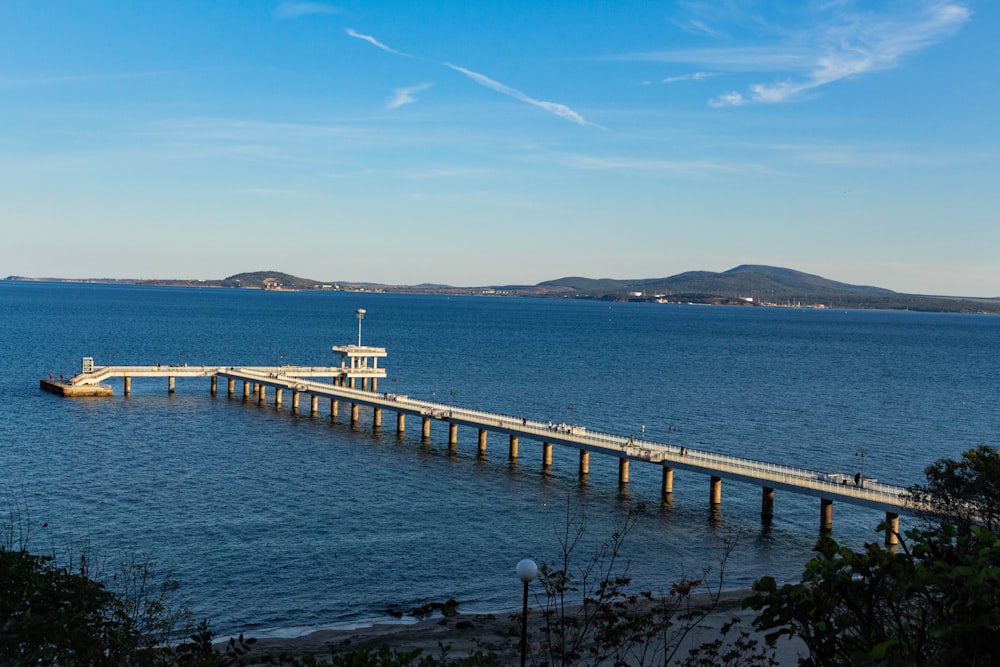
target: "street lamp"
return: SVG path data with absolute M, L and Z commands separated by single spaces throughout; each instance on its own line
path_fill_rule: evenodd
M 360 308 L 356 310 L 356 314 L 358 321 L 358 347 L 361 347 L 362 321 L 367 310 Z
M 523 583 L 523 603 L 520 648 L 520 666 L 525 667 L 526 660 L 527 640 L 527 629 L 528 595 L 529 583 L 537 576 L 538 568 L 535 562 L 530 559 L 523 559 L 516 565 L 516 574 Z
M 859 482 L 859 486 L 863 488 L 864 486 L 865 473 L 864 472 L 864 465 L 865 453 L 864 449 L 861 449 L 860 452 L 856 452 L 856 456 L 860 456 L 861 462 L 861 468 Z

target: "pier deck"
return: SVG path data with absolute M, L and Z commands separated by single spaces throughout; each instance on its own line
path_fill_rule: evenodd
M 662 467 L 664 496 L 672 493 L 674 469 L 710 476 L 710 504 L 721 504 L 721 483 L 723 479 L 762 486 L 762 519 L 772 517 L 775 489 L 821 498 L 820 530 L 832 529 L 832 504 L 834 500 L 884 511 L 891 530 L 886 532 L 886 543 L 894 544 L 898 536 L 898 513 L 921 511 L 912 503 L 907 488 L 864 479 L 856 482 L 853 476 L 799 468 L 680 447 L 676 445 L 590 430 L 582 426 L 553 423 L 411 398 L 401 394 L 377 392 L 377 379 L 385 377 L 385 370 L 362 360 L 362 353 L 376 358 L 385 356 L 384 348 L 334 347 L 342 356 L 341 366 L 160 366 L 94 366 L 85 359 L 84 371 L 69 382 L 42 381 L 42 388 L 64 396 L 111 395 L 112 389 L 101 381 L 122 377 L 127 395 L 132 377 L 167 377 L 172 393 L 175 377 L 211 377 L 212 394 L 216 394 L 218 377 L 226 379 L 231 397 L 238 381 L 243 383 L 243 397 L 265 401 L 268 389 L 273 390 L 275 404 L 281 404 L 284 391 L 291 392 L 293 409 L 298 410 L 300 395 L 310 396 L 312 413 L 317 413 L 319 399 L 330 400 L 330 416 L 337 417 L 339 402 L 344 401 L 351 405 L 351 423 L 357 422 L 359 405 L 372 409 L 374 427 L 380 428 L 383 409 L 397 413 L 397 431 L 404 432 L 406 415 L 421 418 L 423 438 L 428 438 L 432 420 L 449 423 L 449 445 L 455 446 L 458 426 L 478 429 L 480 453 L 485 453 L 488 432 L 507 435 L 510 460 L 518 458 L 518 442 L 521 437 L 543 442 L 543 467 L 550 465 L 553 445 L 579 450 L 581 477 L 589 473 L 589 454 L 594 453 L 618 459 L 620 484 L 627 484 L 629 461 L 651 464 Z M 360 378 L 361 388 L 353 386 Z

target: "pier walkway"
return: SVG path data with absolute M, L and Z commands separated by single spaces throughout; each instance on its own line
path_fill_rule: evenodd
M 112 378 L 122 378 L 125 395 L 130 393 L 132 377 L 167 377 L 169 393 L 174 391 L 176 377 L 210 377 L 212 396 L 217 393 L 219 377 L 226 380 L 228 395 L 236 395 L 236 382 L 242 382 L 242 398 L 266 402 L 269 390 L 276 405 L 281 405 L 286 391 L 290 394 L 292 410 L 299 410 L 301 396 L 309 397 L 311 414 L 318 414 L 320 400 L 329 401 L 330 417 L 337 419 L 340 401 L 349 405 L 351 424 L 358 423 L 360 405 L 371 409 L 373 428 L 382 427 L 382 411 L 395 412 L 397 433 L 403 434 L 407 415 L 421 419 L 422 436 L 429 439 L 431 422 L 445 422 L 449 425 L 448 447 L 456 448 L 458 426 L 477 429 L 479 454 L 486 454 L 488 432 L 506 435 L 509 460 L 517 460 L 520 437 L 542 442 L 542 469 L 551 466 L 553 445 L 578 450 L 580 477 L 589 475 L 590 453 L 617 458 L 619 485 L 628 485 L 630 462 L 658 465 L 662 470 L 661 492 L 666 496 L 672 494 L 675 469 L 709 476 L 709 501 L 711 506 L 720 506 L 722 479 L 761 486 L 761 516 L 765 521 L 773 517 L 775 490 L 820 498 L 820 530 L 832 530 L 832 505 L 835 500 L 886 512 L 886 544 L 897 543 L 900 512 L 918 512 L 905 488 L 838 473 L 815 471 L 681 447 L 670 444 L 593 431 L 577 424 L 558 424 L 411 398 L 403 394 L 377 392 L 377 380 L 385 377 L 385 370 L 377 366 L 377 359 L 385 356 L 384 348 L 345 346 L 332 348 L 342 356 L 340 366 L 94 366 L 91 359 L 84 358 L 84 371 L 69 382 L 41 381 L 42 388 L 67 396 L 81 395 L 88 388 L 104 388 L 100 395 L 111 395 L 111 388 L 99 383 Z

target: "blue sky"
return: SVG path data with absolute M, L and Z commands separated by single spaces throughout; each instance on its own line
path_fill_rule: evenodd
M 743 263 L 770 264 L 905 292 L 1000 296 L 1000 4 L 993 0 L 588 2 L 204 2 L 3 0 L 0 14 L 0 276 L 219 278 L 242 271 L 273 269 L 320 280 L 469 285 L 532 283 L 569 275 L 622 278 L 661 277 L 689 270 L 721 271 Z

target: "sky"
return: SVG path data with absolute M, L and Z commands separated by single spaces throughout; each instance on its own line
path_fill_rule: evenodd
M 274 270 L 323 281 L 479 285 L 530 284 L 566 276 L 621 279 L 664 277 L 691 270 L 723 271 L 741 264 L 766 264 L 909 293 L 1000 297 L 1000 4 L 994 0 L 690 0 L 393 2 L 46 0 L 1 0 L 0 5 L 0 276 L 217 279 L 245 271 Z

